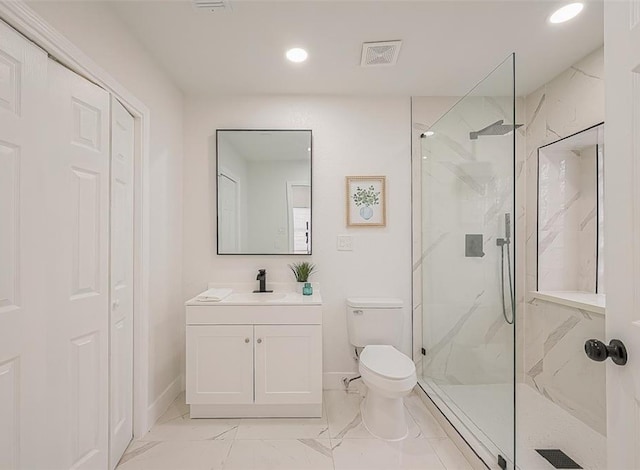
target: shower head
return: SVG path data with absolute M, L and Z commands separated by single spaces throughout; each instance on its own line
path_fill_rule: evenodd
M 504 120 L 499 120 L 486 127 L 477 131 L 473 131 L 469 133 L 470 140 L 476 140 L 480 136 L 499 136 L 504 135 L 522 126 L 522 124 L 510 125 L 504 124 Z

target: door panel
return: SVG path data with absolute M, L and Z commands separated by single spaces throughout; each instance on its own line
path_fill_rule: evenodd
M 226 325 L 222 326 L 187 326 L 187 374 L 187 404 L 230 404 L 253 403 L 253 342 L 254 334 L 252 325 Z
M 111 98 L 111 227 L 110 284 L 111 300 L 110 325 L 110 468 L 114 468 L 122 456 L 133 436 L 132 407 L 133 403 L 133 217 L 134 145 L 134 119 L 116 99 Z
M 42 262 L 46 252 L 41 241 L 45 226 L 42 221 L 44 192 L 42 185 L 45 156 L 41 130 L 45 128 L 46 120 L 42 109 L 46 99 L 47 55 L 0 20 L 0 468 L 45 468 L 48 462 L 46 456 L 50 449 L 42 422 L 46 415 L 45 348 L 46 341 L 44 325 L 46 318 L 40 296 L 32 294 L 42 287 Z
M 263 404 L 298 404 L 317 403 L 321 402 L 322 384 L 322 362 L 321 327 L 316 325 L 255 325 L 255 332 L 256 341 L 255 350 L 255 402 Z
M 46 260 L 47 342 L 48 402 L 54 405 L 47 412 L 50 424 L 48 439 L 54 446 L 49 466 L 53 468 L 106 468 L 108 464 L 108 418 L 109 402 L 108 373 L 109 323 L 108 313 L 109 287 L 109 99 L 108 93 L 50 59 L 49 64 L 49 128 L 45 208 L 47 256 Z
M 616 235 L 605 240 L 607 295 L 606 328 L 607 340 L 618 339 L 625 343 L 629 356 L 627 364 L 621 367 L 607 360 L 607 438 L 608 456 L 607 469 L 640 469 L 640 2 L 636 0 L 616 2 L 605 2 L 605 36 L 606 116 L 605 149 L 610 158 L 605 158 L 605 232 Z
M 74 463 L 93 459 L 100 450 L 101 428 L 104 424 L 100 421 L 100 398 L 101 374 L 99 334 L 95 332 L 71 340 L 70 369 L 70 409 L 71 453 Z
M 20 385 L 18 374 L 18 358 L 8 361 L 0 365 L 0 468 L 18 468 L 20 457 L 19 437 L 20 421 L 19 405 Z

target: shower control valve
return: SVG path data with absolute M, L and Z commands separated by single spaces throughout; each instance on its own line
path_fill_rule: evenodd
M 615 364 L 622 366 L 626 364 L 628 357 L 626 348 L 621 340 L 612 339 L 608 345 L 607 345 L 600 341 L 595 339 L 588 339 L 585 343 L 584 347 L 586 355 L 591 359 L 598 362 L 605 361 L 609 356 Z

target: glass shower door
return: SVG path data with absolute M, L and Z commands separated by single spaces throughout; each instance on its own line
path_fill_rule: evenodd
M 515 143 L 514 57 L 510 56 L 421 136 L 421 267 L 423 348 L 424 352 L 419 373 L 419 383 L 490 467 L 515 468 L 515 262 L 514 175 Z

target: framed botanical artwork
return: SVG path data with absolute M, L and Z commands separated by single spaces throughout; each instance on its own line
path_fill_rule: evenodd
M 348 176 L 346 179 L 346 204 L 347 226 L 361 226 L 382 227 L 386 226 L 386 198 L 385 189 L 386 177 L 382 176 Z

